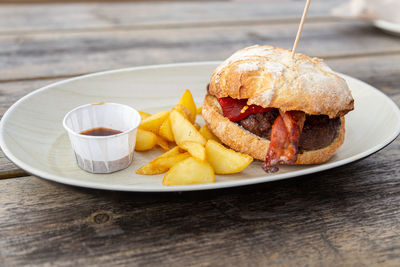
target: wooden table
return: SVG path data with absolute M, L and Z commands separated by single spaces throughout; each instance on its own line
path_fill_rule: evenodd
M 126 193 L 85 189 L 53 183 L 28 175 L 0 154 L 0 265 L 21 265 L 183 265 L 241 266 L 276 265 L 343 265 L 347 266 L 400 265 L 400 141 L 398 137 L 392 144 L 381 151 L 361 161 L 324 172 L 287 180 L 237 188 L 211 191 L 161 194 Z M 291 48 L 305 1 L 287 0 L 248 2 L 150 2 L 27 4 L 0 4 L 0 115 L 4 113 L 17 99 L 40 87 L 68 77 L 109 69 L 152 64 L 214 60 L 222 60 L 238 49 L 253 44 L 268 44 Z M 343 1 L 313 0 L 299 46 L 297 51 L 324 58 L 335 70 L 358 78 L 380 89 L 400 105 L 400 38 L 388 35 L 373 27 L 367 22 L 340 20 L 329 15 L 330 9 Z

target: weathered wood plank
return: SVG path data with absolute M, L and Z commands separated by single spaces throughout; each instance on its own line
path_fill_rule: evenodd
M 380 89 L 383 89 L 386 94 L 392 95 L 400 93 L 400 53 L 395 55 L 371 56 L 354 58 L 350 57 L 342 58 L 329 58 L 325 60 L 330 67 L 336 71 L 352 76 L 368 83 Z M 385 87 L 389 90 L 386 91 Z
M 385 56 L 362 57 L 350 58 L 327 59 L 327 63 L 335 70 L 344 73 L 362 80 L 380 89 L 387 94 L 400 106 L 400 80 L 398 79 L 400 72 L 400 55 L 387 55 Z M 18 82 L 0 83 L 0 118 L 9 107 L 21 97 L 39 88 L 60 80 L 61 79 L 50 79 L 48 80 L 22 81 Z M 16 177 L 25 175 L 25 173 L 7 159 L 0 150 L 0 178 Z
M 150 30 L 120 30 L 100 32 L 68 33 L 60 34 L 54 33 L 32 34 L 9 36 L 0 36 L 0 46 L 4 48 L 0 52 L 0 62 L 3 62 L 0 74 L 0 81 L 6 81 L 47 77 L 67 76 L 107 69 L 158 63 L 167 63 L 185 61 L 213 60 L 224 59 L 236 50 L 243 47 L 255 44 L 268 44 L 291 48 L 297 29 L 297 24 L 273 24 L 273 25 L 180 29 Z M 381 54 L 400 53 L 400 44 L 397 38 L 387 35 L 364 23 L 358 22 L 321 22 L 305 25 L 298 50 L 313 56 L 326 57 L 341 57 L 370 54 Z
M 365 266 L 374 265 L 397 266 L 400 261 L 400 158 L 400 138 L 389 146 L 368 158 L 352 164 L 313 175 L 277 182 L 232 189 L 176 194 L 140 194 L 100 191 L 64 186 L 29 176 L 16 179 L 0 179 L 0 265 L 151 265 L 217 266 L 236 265 L 322 265 Z M 159 9 L 155 14 L 143 13 L 132 19 L 132 4 L 124 11 L 123 5 L 81 5 L 89 8 L 79 12 L 79 4 L 68 10 L 67 5 L 56 6 L 46 20 L 39 8 L 30 12 L 25 9 L 26 19 L 20 14 L 13 14 L 0 8 L 0 63 L 2 70 L 0 77 L 3 81 L 25 79 L 20 82 L 0 82 L 0 115 L 21 96 L 56 79 L 41 79 L 41 77 L 63 77 L 105 69 L 146 64 L 223 59 L 239 48 L 254 43 L 270 43 L 286 47 L 291 47 L 297 24 L 279 23 L 279 18 L 268 15 L 265 19 L 263 8 L 257 16 L 257 4 L 251 12 L 245 7 L 218 19 L 203 13 L 204 19 L 190 11 L 187 4 L 173 3 L 181 13 L 169 13 Z M 313 55 L 327 57 L 327 61 L 335 70 L 354 76 L 379 87 L 400 106 L 400 56 L 398 39 L 383 34 L 362 23 L 343 23 L 315 21 L 306 25 L 306 30 L 300 43 L 300 51 Z M 19 170 L 0 155 L 0 177 Z M 303 5 L 303 1 L 280 1 L 282 9 L 293 10 Z M 230 27 L 215 27 L 233 21 L 230 14 L 238 15 L 239 22 Z M 164 23 L 176 28 L 161 30 Z M 240 13 L 254 14 L 254 19 Z M 26 32 L 34 29 L 38 30 L 30 35 Z M 58 29 L 65 29 L 65 33 L 57 33 Z M 87 29 L 96 29 L 95 34 Z M 66 11 L 64 18 L 60 10 Z M 113 30 L 120 27 L 126 30 Z
M 51 30 L 90 29 L 123 27 L 138 27 L 149 26 L 162 28 L 166 26 L 182 26 L 195 23 L 200 24 L 214 22 L 229 22 L 237 24 L 242 21 L 253 22 L 287 18 L 300 18 L 304 3 L 300 1 L 290 0 L 281 1 L 273 0 L 253 3 L 224 1 L 214 2 L 201 1 L 197 2 L 141 2 L 83 3 L 58 3 L 54 5 L 44 4 L 2 5 L 0 9 L 0 34 L 20 32 Z M 330 9 L 344 0 L 314 0 L 309 11 L 309 18 L 325 16 L 329 16 Z
M 145 194 L 112 192 L 83 189 L 59 185 L 32 177 L 0 180 L 0 237 L 0 260 L 6 265 L 39 265 L 49 263 L 56 265 L 120 264 L 125 265 L 183 265 L 187 266 L 222 265 L 277 265 L 281 266 L 306 265 L 339 265 L 343 266 L 396 265 L 400 260 L 400 174 L 398 153 L 400 149 L 400 138 L 377 154 L 356 163 L 314 175 L 270 183 L 232 189 L 174 194 Z

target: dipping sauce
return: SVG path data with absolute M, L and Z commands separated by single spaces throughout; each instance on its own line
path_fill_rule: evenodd
M 115 135 L 121 133 L 122 133 L 122 131 L 111 129 L 110 128 L 98 127 L 99 128 L 95 128 L 83 131 L 79 134 L 94 136 L 106 136 Z

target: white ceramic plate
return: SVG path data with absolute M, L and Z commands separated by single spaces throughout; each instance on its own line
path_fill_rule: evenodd
M 383 20 L 377 20 L 373 21 L 374 26 L 390 34 L 400 36 L 400 24 L 387 21 Z
M 147 152 L 136 152 L 133 164 L 127 169 L 111 174 L 91 174 L 81 170 L 77 165 L 67 135 L 62 125 L 62 119 L 67 112 L 76 107 L 83 104 L 103 101 L 126 104 L 138 109 L 150 112 L 154 112 L 171 108 L 176 103 L 186 88 L 191 90 L 197 103 L 201 105 L 210 75 L 217 65 L 217 62 L 205 62 L 132 68 L 98 73 L 67 80 L 50 85 L 33 92 L 16 102 L 6 113 L 1 121 L 0 138 L 1 147 L 8 158 L 21 168 L 34 175 L 61 183 L 91 188 L 130 191 L 177 191 L 200 190 L 231 187 L 266 182 L 308 174 L 337 167 L 370 155 L 390 143 L 400 133 L 400 113 L 398 107 L 386 96 L 376 89 L 356 79 L 343 75 L 350 87 L 355 101 L 355 110 L 346 115 L 346 137 L 345 142 L 332 159 L 325 164 L 312 166 L 282 166 L 277 174 L 266 174 L 261 168 L 261 162 L 254 162 L 241 173 L 223 176 L 217 175 L 215 184 L 207 184 L 168 187 L 161 184 L 163 175 L 147 176 L 135 174 L 135 170 L 161 153 L 161 149 Z

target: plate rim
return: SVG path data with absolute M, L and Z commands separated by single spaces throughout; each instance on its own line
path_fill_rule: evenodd
M 157 188 L 153 188 L 145 186 L 137 187 L 137 185 L 125 185 L 101 184 L 93 182 L 76 180 L 70 180 L 66 177 L 60 178 L 60 175 L 54 175 L 45 171 L 32 167 L 24 162 L 14 155 L 8 147 L 4 139 L 5 131 L 5 123 L 16 108 L 26 99 L 45 90 L 49 90 L 53 87 L 57 86 L 77 80 L 109 74 L 133 71 L 138 70 L 154 69 L 174 67 L 190 66 L 213 65 L 217 66 L 222 61 L 201 61 L 199 62 L 190 62 L 139 66 L 108 70 L 82 75 L 53 83 L 35 90 L 22 97 L 13 104 L 4 114 L 0 122 L 0 146 L 5 156 L 16 165 L 28 173 L 37 177 L 58 183 L 81 187 L 95 189 L 134 192 L 171 192 L 211 190 L 216 189 L 237 187 L 281 180 L 315 173 L 327 170 L 353 162 L 357 161 L 377 152 L 385 147 L 395 140 L 400 133 L 400 110 L 396 103 L 388 96 L 376 88 L 369 84 L 351 76 L 339 73 L 342 77 L 352 79 L 363 84 L 384 97 L 390 104 L 398 119 L 397 129 L 387 138 L 381 143 L 362 152 L 352 156 L 335 162 L 316 165 L 311 168 L 269 176 L 260 176 L 255 178 L 238 180 L 218 183 L 172 186 L 168 186 Z
M 393 22 L 382 19 L 375 19 L 377 20 L 373 20 L 373 25 L 381 30 L 391 34 L 394 35 L 399 36 L 400 34 L 400 23 Z

